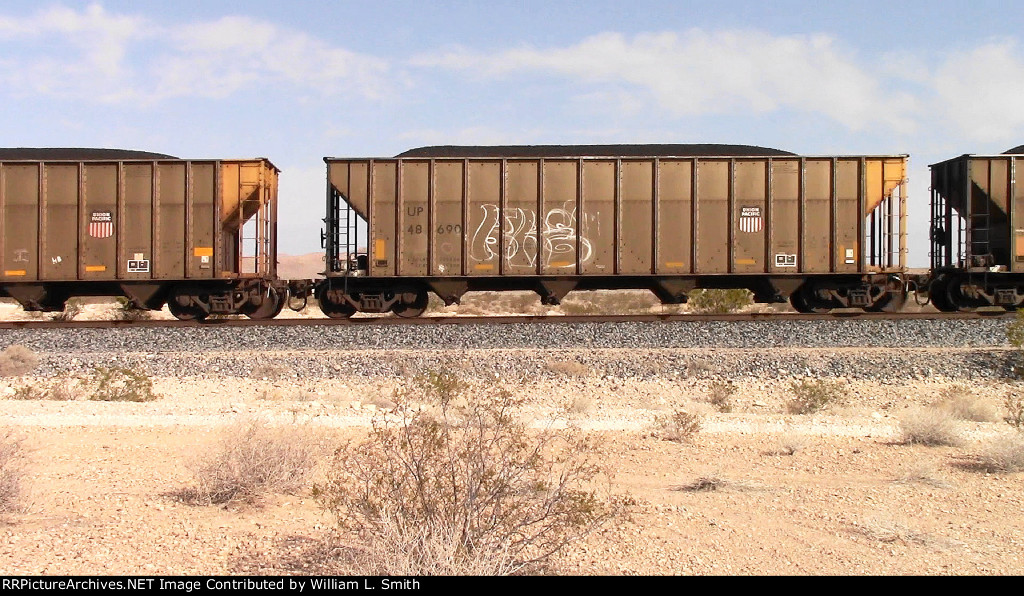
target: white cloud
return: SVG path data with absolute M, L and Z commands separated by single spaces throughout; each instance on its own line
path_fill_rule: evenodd
M 398 135 L 398 139 L 409 142 L 416 146 L 451 145 L 507 145 L 535 143 L 542 133 L 538 130 L 522 130 L 510 131 L 484 126 L 474 126 L 454 130 L 426 129 L 419 129 L 409 130 Z
M 937 115 L 944 117 L 941 123 L 948 130 L 950 123 L 966 137 L 979 142 L 1011 141 L 1018 145 L 1024 126 L 1024 61 L 1015 42 L 1009 41 L 986 42 L 977 48 L 950 53 L 931 78 L 935 95 L 934 104 Z
M 23 18 L 0 16 L 0 53 L 9 56 L 0 61 L 0 83 L 12 93 L 37 94 L 110 103 L 153 103 L 176 97 L 222 98 L 244 90 L 259 92 L 262 84 L 268 88 L 287 85 L 306 93 L 332 94 L 343 88 L 346 92 L 377 99 L 386 93 L 388 64 L 385 60 L 336 47 L 306 34 L 247 17 L 224 17 L 217 20 L 166 27 L 142 17 L 109 13 L 97 4 L 80 11 L 64 7 L 51 8 Z
M 638 90 L 663 109 L 676 116 L 746 111 L 764 113 L 785 109 L 822 113 L 854 131 L 878 124 L 908 132 L 914 125 L 915 99 L 909 94 L 893 91 L 868 67 L 855 62 L 848 48 L 841 48 L 830 36 L 775 36 L 759 31 L 729 31 L 709 32 L 693 29 L 682 34 L 670 33 L 639 34 L 631 39 L 617 33 L 603 33 L 562 48 L 521 48 L 488 54 L 461 48 L 415 58 L 414 65 L 472 72 L 484 77 L 508 77 L 517 73 L 557 75 L 571 82 L 613 87 L 612 93 L 627 88 L 635 98 Z

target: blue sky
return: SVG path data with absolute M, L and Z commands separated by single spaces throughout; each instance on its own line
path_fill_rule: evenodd
M 911 266 L 927 265 L 927 164 L 965 153 L 998 153 L 1024 142 L 1024 2 L 797 2 L 681 1 L 357 2 L 132 2 L 58 3 L 7 1 L 0 5 L 0 132 L 4 146 L 95 146 L 142 149 L 191 158 L 268 157 L 282 168 L 281 252 L 318 252 L 323 202 L 323 156 L 387 156 L 424 144 L 665 143 L 721 142 L 765 145 L 808 155 L 911 153 Z

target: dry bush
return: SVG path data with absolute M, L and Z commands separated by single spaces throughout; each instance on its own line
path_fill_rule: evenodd
M 900 542 L 906 544 L 917 544 L 926 545 L 936 542 L 928 535 L 911 528 L 905 524 L 885 516 L 880 516 L 866 520 L 862 523 L 856 525 L 862 534 L 874 540 L 885 543 Z
M 293 493 L 305 485 L 318 460 L 319 450 L 308 428 L 300 426 L 272 427 L 262 421 L 252 420 L 236 424 L 224 430 L 223 436 L 214 452 L 192 466 L 198 486 L 183 495 L 187 501 L 198 504 L 257 503 L 269 493 Z
M 570 414 L 583 415 L 590 414 L 596 408 L 596 403 L 593 398 L 586 396 L 579 396 L 570 403 L 567 409 Z
M 720 412 L 725 413 L 729 413 L 734 409 L 733 396 L 737 389 L 733 383 L 728 381 L 714 381 L 709 388 L 708 402 Z
M 288 368 L 278 363 L 263 363 L 255 365 L 250 374 L 253 379 L 268 380 L 276 380 L 287 376 L 290 372 Z
M 590 375 L 591 371 L 589 367 L 577 361 L 546 361 L 546 368 L 552 372 L 573 377 L 585 377 Z
M 537 294 L 531 291 L 517 291 L 515 292 L 474 292 L 466 294 L 459 305 L 457 313 L 467 315 L 483 315 L 507 313 L 518 314 L 538 314 L 544 311 Z
M 791 383 L 791 389 L 793 396 L 786 404 L 786 411 L 791 414 L 811 414 L 822 410 L 830 405 L 843 402 L 842 387 L 839 383 L 822 379 L 803 379 Z
M 154 393 L 152 379 L 144 372 L 122 367 L 98 367 L 93 370 L 92 377 L 85 383 L 90 395 L 89 399 L 95 401 L 113 401 L 146 402 L 157 399 L 158 395 Z
M 713 473 L 698 477 L 696 480 L 688 484 L 672 487 L 672 490 L 686 492 L 712 492 L 728 490 L 739 491 L 763 490 L 763 487 L 744 481 L 739 481 L 726 478 L 717 473 Z
M 924 408 L 915 408 L 908 411 L 901 418 L 900 425 L 902 441 L 907 444 L 918 444 L 932 446 L 956 446 L 962 442 L 955 418 L 947 410 L 935 407 L 928 407 Z
M 690 293 L 688 303 L 693 312 L 712 314 L 723 314 L 735 312 L 753 303 L 753 295 L 748 289 L 697 289 Z
M 79 380 L 72 378 L 57 378 L 55 379 L 32 381 L 16 387 L 11 398 L 17 400 L 35 400 L 72 401 L 78 399 L 80 392 Z
M 53 321 L 66 322 L 71 321 L 81 313 L 83 309 L 82 301 L 78 299 L 71 299 L 65 303 L 63 311 L 54 314 L 52 317 Z
M 676 488 L 679 490 L 689 492 L 711 492 L 720 490 L 726 486 L 727 481 L 721 477 L 712 475 L 713 476 L 704 476 L 700 477 L 693 482 Z
M 139 307 L 131 300 L 123 296 L 116 298 L 118 305 L 114 313 L 117 320 L 131 321 L 140 320 L 146 320 L 151 318 L 151 311 Z
M 909 466 L 904 468 L 894 480 L 895 482 L 907 484 L 923 484 L 940 488 L 952 488 L 953 485 L 937 477 L 937 471 L 934 463 L 925 461 L 912 462 Z
M 799 451 L 805 448 L 808 442 L 807 436 L 792 432 L 788 432 L 776 436 L 772 446 L 767 453 L 771 455 L 783 455 L 790 456 L 794 455 Z
M 373 394 L 368 398 L 368 403 L 379 409 L 383 409 L 387 410 L 394 409 L 396 405 L 395 401 L 380 394 Z
M 628 314 L 647 314 L 657 307 L 661 306 L 660 301 L 650 292 L 643 290 L 609 290 L 607 291 L 589 291 L 573 292 L 559 305 L 559 309 L 567 315 Z
M 428 293 L 428 302 L 424 315 L 446 313 L 446 305 L 442 299 L 432 292 Z
M 1007 414 L 1004 418 L 1005 421 L 1019 431 L 1024 431 L 1024 396 L 1015 392 L 1010 392 L 1006 397 L 1004 401 L 1004 406 L 1006 410 Z
M 15 344 L 7 347 L 0 352 L 0 377 L 15 376 L 25 375 L 33 371 L 39 365 L 39 359 L 37 355 L 28 348 L 20 345 Z
M 998 417 L 996 410 L 991 403 L 974 394 L 969 387 L 962 385 L 955 385 L 943 389 L 939 398 L 934 405 L 947 410 L 957 419 L 981 422 L 995 421 Z
M 596 445 L 571 430 L 557 433 L 550 429 L 532 432 L 513 417 L 513 409 L 520 404 L 506 389 L 474 390 L 450 373 L 427 372 L 395 391 L 396 412 L 376 417 L 368 440 L 338 449 L 328 481 L 316 490 L 325 507 L 335 515 L 341 527 L 359 532 L 365 546 L 350 564 L 362 575 L 509 574 L 538 570 L 556 553 L 596 529 L 617 514 L 619 504 L 599 489 L 609 477 L 595 462 Z M 411 407 L 414 400 L 432 405 L 431 409 Z
M 979 462 L 985 470 L 992 472 L 1019 472 L 1024 471 L 1024 436 L 1019 433 L 995 438 L 984 447 L 979 457 Z
M 14 435 L 13 431 L 9 429 L 0 430 L 0 513 L 16 511 L 20 508 L 20 501 L 23 491 L 23 483 L 25 475 L 25 454 L 21 438 Z
M 689 442 L 700 432 L 702 417 L 698 414 L 679 409 L 669 416 L 658 417 L 655 421 L 656 429 L 655 436 L 674 442 Z

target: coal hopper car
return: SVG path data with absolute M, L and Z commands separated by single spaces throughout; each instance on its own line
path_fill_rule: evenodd
M 1024 184 L 1016 184 L 1017 172 L 1024 172 L 1024 145 L 998 155 L 964 155 L 931 165 L 931 263 L 928 287 L 931 301 L 939 310 L 951 311 L 993 307 L 1014 310 L 1024 305 Z
M 159 309 L 165 305 L 179 319 L 201 319 L 213 314 L 244 314 L 254 318 L 271 318 L 280 311 L 290 288 L 276 277 L 277 168 L 267 159 L 189 160 L 158 154 L 114 150 L 62 149 L 12 149 L 0 151 L 0 296 L 15 298 L 27 310 L 62 311 L 68 298 L 86 296 L 123 296 L 138 308 Z
M 449 305 L 469 291 L 532 290 L 547 304 L 557 304 L 569 291 L 603 289 L 648 289 L 666 303 L 683 303 L 695 288 L 748 288 L 760 302 L 790 301 L 801 312 L 849 307 L 873 310 L 897 310 L 906 300 L 906 155 L 856 156 L 800 156 L 761 147 L 714 145 L 618 145 L 584 146 L 425 147 L 391 158 L 327 158 L 327 204 L 324 239 L 327 272 L 315 291 L 325 314 L 344 318 L 356 312 L 390 312 L 409 317 L 423 314 L 431 291 Z

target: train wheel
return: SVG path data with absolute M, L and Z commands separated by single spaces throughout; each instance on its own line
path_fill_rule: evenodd
M 947 283 L 945 294 L 952 311 L 958 310 L 965 311 L 972 311 L 978 308 L 992 306 L 985 300 L 967 297 L 962 293 L 959 280 L 953 279 Z
M 167 302 L 169 312 L 176 318 L 183 321 L 194 320 L 203 320 L 209 315 L 205 311 L 198 307 L 194 306 L 181 306 L 174 297 Z
M 807 304 L 803 297 L 799 288 L 788 297 L 793 308 L 799 312 L 804 313 L 808 313 L 813 312 Z
M 409 294 L 415 294 L 415 299 L 410 302 L 402 300 L 395 303 L 391 310 L 398 316 L 404 318 L 413 318 L 421 316 L 426 310 L 429 303 L 429 297 L 426 290 L 413 290 L 415 291 L 405 293 L 407 298 Z
M 248 304 L 242 309 L 244 314 L 251 319 L 258 320 L 263 320 L 272 318 L 278 315 L 284 307 L 284 300 L 273 287 L 269 287 L 266 294 L 263 298 L 263 302 L 258 306 L 254 307 Z
M 324 314 L 330 318 L 339 319 L 343 319 L 351 317 L 356 311 L 355 307 L 347 302 L 340 304 L 335 303 L 325 299 L 321 299 L 319 303 L 320 309 Z
M 797 311 L 803 313 L 827 313 L 837 306 L 830 303 L 821 301 L 815 294 L 813 288 L 805 284 L 801 286 L 790 295 L 790 302 Z
M 940 279 L 933 282 L 929 289 L 930 302 L 941 312 L 954 312 L 959 309 L 956 304 L 951 301 L 949 294 L 949 288 L 946 281 Z

